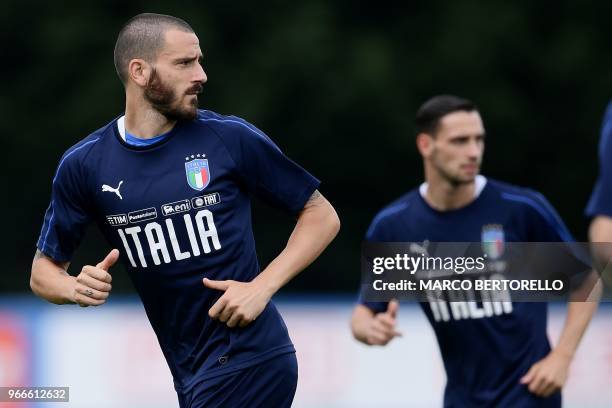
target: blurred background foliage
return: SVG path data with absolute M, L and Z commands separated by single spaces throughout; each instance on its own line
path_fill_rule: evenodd
M 418 2 L 362 1 L 211 1 L 169 2 L 165 1 L 35 2 L 3 1 L 0 10 L 3 83 L 0 98 L 3 163 L 1 208 L 4 216 L 1 246 L 6 253 L 0 291 L 28 291 L 30 265 L 50 193 L 51 181 L 60 156 L 67 148 L 123 111 L 123 90 L 113 68 L 112 55 L 117 32 L 128 18 L 143 11 L 176 15 L 188 21 L 199 35 L 209 80 L 200 99 L 202 108 L 243 117 L 267 132 L 286 153 L 322 180 L 321 190 L 336 207 L 343 222 L 340 235 L 322 257 L 283 291 L 355 292 L 359 281 L 359 252 L 363 234 L 378 209 L 422 181 L 422 166 L 414 145 L 413 115 L 420 104 L 433 94 L 452 93 L 467 97 L 478 103 L 487 129 L 487 147 L 482 174 L 539 190 L 548 197 L 578 239 L 585 240 L 587 225 L 582 213 L 597 174 L 597 145 L 601 118 L 612 88 L 611 23 L 612 1 L 422 1 Z M 293 225 L 293 219 L 256 202 L 254 224 L 261 264 L 266 265 L 283 247 Z M 99 262 L 108 248 L 93 226 L 73 262 L 73 274 L 85 263 Z M 123 268 L 114 268 L 114 291 L 133 290 Z

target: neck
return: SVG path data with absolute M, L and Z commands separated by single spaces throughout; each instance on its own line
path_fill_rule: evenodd
M 438 174 L 426 174 L 426 181 L 428 184 L 427 191 L 425 195 L 425 199 L 430 206 L 435 209 L 441 211 L 445 211 L 457 209 L 465 206 L 475 200 L 476 188 L 475 181 L 459 184 L 453 184 Z
M 144 99 L 142 95 L 135 95 L 130 92 L 126 92 L 125 128 L 127 132 L 139 138 L 148 139 L 170 131 L 176 123 L 176 121 L 170 121 L 163 115 L 156 110 Z

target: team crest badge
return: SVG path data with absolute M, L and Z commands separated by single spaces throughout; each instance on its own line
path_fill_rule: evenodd
M 484 252 L 488 257 L 490 259 L 495 260 L 499 258 L 503 255 L 505 247 L 505 237 L 504 233 L 503 226 L 498 224 L 492 224 L 483 226 L 482 233 L 482 247 Z
M 188 185 L 192 188 L 198 191 L 204 190 L 208 185 L 210 181 L 210 170 L 208 162 L 208 159 L 204 159 L 205 155 L 198 155 L 187 157 L 186 158 L 185 168 Z

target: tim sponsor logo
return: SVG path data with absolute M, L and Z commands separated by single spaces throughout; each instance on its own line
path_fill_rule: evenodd
M 127 225 L 128 223 L 128 218 L 126 214 L 118 214 L 116 215 L 108 215 L 106 216 L 107 222 L 109 225 L 114 226 L 118 226 Z
M 192 201 L 193 208 L 200 208 L 210 206 L 216 204 L 220 202 L 220 197 L 219 193 L 214 193 L 206 195 L 192 198 L 191 203 Z
M 155 208 L 151 207 L 152 208 L 148 208 L 131 212 L 128 213 L 128 221 L 131 223 L 137 223 L 157 218 L 157 212 Z
M 190 201 L 187 199 L 174 202 L 165 204 L 161 206 L 162 215 L 166 216 L 178 213 L 189 211 L 191 207 Z

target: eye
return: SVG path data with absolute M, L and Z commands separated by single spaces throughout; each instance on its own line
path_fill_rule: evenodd
M 191 65 L 191 63 L 195 60 L 191 59 L 184 59 L 182 60 L 178 60 L 176 64 L 182 67 L 185 67 Z

